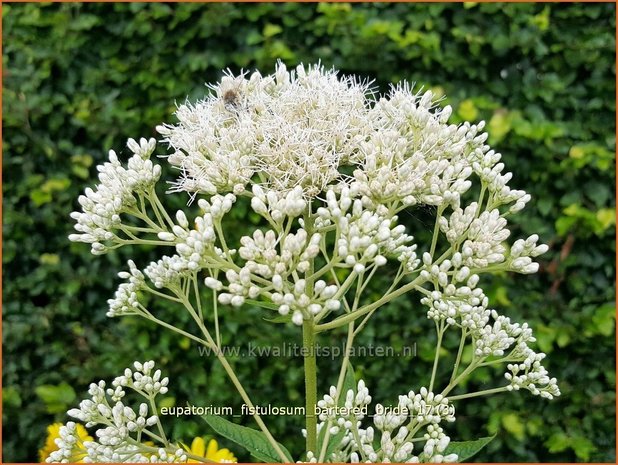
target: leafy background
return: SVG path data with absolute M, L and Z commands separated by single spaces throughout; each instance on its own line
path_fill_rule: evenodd
M 497 433 L 496 439 L 474 459 L 480 461 L 615 461 L 615 174 L 615 5 L 609 4 L 99 4 L 3 4 L 3 461 L 35 461 L 49 422 L 66 420 L 64 412 L 84 395 L 90 381 L 111 378 L 134 359 L 157 359 L 174 383 L 165 404 L 239 405 L 220 367 L 188 342 L 135 319 L 107 320 L 105 304 L 119 282 L 115 274 L 130 255 L 143 264 L 154 257 L 151 250 L 124 251 L 94 260 L 87 247 L 67 241 L 78 194 L 95 179 L 95 165 L 103 161 L 109 148 L 122 149 L 127 137 L 153 136 L 156 123 L 173 120 L 174 102 L 204 96 L 204 83 L 220 79 L 222 68 L 272 70 L 278 57 L 289 65 L 319 60 L 345 72 L 374 77 L 381 90 L 403 78 L 445 94 L 458 120 L 487 120 L 491 144 L 504 154 L 505 163 L 516 173 L 511 185 L 528 190 L 535 200 L 514 220 L 513 238 L 537 232 L 551 247 L 537 275 L 523 277 L 505 273 L 485 283 L 494 305 L 516 320 L 526 319 L 536 331 L 549 371 L 560 380 L 563 396 L 548 403 L 525 393 L 478 399 L 457 407 L 458 422 L 447 427 L 454 440 L 466 440 Z M 428 324 L 415 295 L 384 307 L 359 343 L 400 347 L 416 343 L 417 358 L 354 358 L 355 369 L 367 379 L 377 401 L 392 402 L 400 392 L 424 383 L 435 339 L 424 336 Z M 245 357 L 233 361 L 258 403 L 301 405 L 303 384 L 300 359 Z M 273 345 L 300 340 L 294 328 L 271 327 L 252 308 L 235 312 L 225 320 L 227 341 Z M 292 453 L 302 450 L 301 418 L 267 418 Z M 186 441 L 210 431 L 199 419 L 187 417 L 168 423 L 172 436 Z M 321 390 L 332 384 L 334 368 L 329 360 L 320 360 Z M 231 229 L 257 220 L 241 206 L 229 220 Z M 468 384 L 478 387 L 500 373 L 480 372 Z M 423 229 L 423 212 L 404 218 L 409 226 Z M 344 335 L 336 333 L 320 343 L 339 343 Z M 167 199 L 178 208 L 187 199 Z M 185 316 L 168 312 L 181 325 Z

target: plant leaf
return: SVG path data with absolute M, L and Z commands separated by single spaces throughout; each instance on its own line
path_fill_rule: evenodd
M 261 461 L 268 463 L 280 463 L 281 459 L 264 434 L 260 431 L 233 423 L 221 417 L 212 415 L 206 415 L 202 417 L 216 433 L 228 439 L 245 448 L 252 456 Z M 279 446 L 290 463 L 294 462 L 289 452 L 283 445 L 279 444 Z
M 489 437 L 485 437 L 472 441 L 454 442 L 450 442 L 443 455 L 453 454 L 453 453 L 458 455 L 458 462 L 462 462 L 469 459 L 475 455 L 490 442 L 495 438 L 495 435 Z
M 279 324 L 290 323 L 292 322 L 292 315 L 278 315 L 278 316 L 271 318 L 264 318 L 262 319 L 271 323 L 275 323 Z

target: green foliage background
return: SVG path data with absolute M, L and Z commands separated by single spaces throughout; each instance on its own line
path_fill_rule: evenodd
M 447 426 L 453 440 L 466 440 L 497 433 L 497 437 L 475 461 L 615 461 L 615 197 L 615 6 L 611 4 L 3 4 L 3 423 L 4 461 L 34 461 L 49 422 L 67 420 L 63 412 L 81 399 L 91 381 L 111 378 L 134 359 L 156 359 L 174 381 L 167 404 L 239 405 L 220 367 L 189 343 L 135 319 L 110 320 L 105 317 L 106 302 L 119 282 L 115 275 L 129 255 L 142 265 L 154 257 L 152 250 L 124 251 L 93 260 L 86 246 L 67 241 L 78 194 L 95 180 L 95 165 L 103 161 L 109 148 L 122 149 L 127 137 L 153 136 L 156 123 L 173 120 L 174 102 L 203 97 L 206 83 L 219 79 L 222 68 L 272 70 L 278 57 L 289 65 L 320 60 L 343 71 L 376 78 L 377 86 L 406 79 L 445 94 L 457 120 L 488 120 L 491 141 L 515 175 L 511 185 L 531 192 L 534 201 L 514 220 L 512 237 L 524 237 L 536 231 L 551 247 L 537 276 L 500 275 L 485 284 L 494 305 L 516 320 L 526 319 L 535 330 L 550 372 L 559 379 L 563 396 L 548 403 L 524 393 L 476 399 L 458 407 L 456 424 Z M 426 383 L 428 361 L 435 343 L 416 295 L 384 307 L 360 340 L 360 345 L 417 345 L 418 358 L 357 358 L 352 361 L 379 401 L 391 403 L 399 393 Z M 303 384 L 300 359 L 238 358 L 233 363 L 259 403 L 301 405 Z M 297 330 L 263 322 L 254 308 L 233 311 L 225 320 L 227 342 L 253 340 L 262 346 L 300 340 Z M 267 420 L 294 454 L 302 450 L 301 419 L 272 417 Z M 168 421 L 173 437 L 186 440 L 210 432 L 198 418 Z M 323 358 L 319 365 L 322 391 L 333 382 L 334 364 Z M 247 210 L 235 209 L 232 228 L 257 221 Z M 483 371 L 468 383 L 478 387 L 501 374 Z M 411 228 L 424 229 L 422 212 L 404 219 Z M 342 341 L 343 333 L 320 340 L 323 345 Z M 185 316 L 168 313 L 181 324 Z

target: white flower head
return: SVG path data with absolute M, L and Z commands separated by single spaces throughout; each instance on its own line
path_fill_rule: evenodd
M 326 69 L 320 65 L 306 66 L 300 65 L 290 73 L 282 63 L 278 63 L 274 75 L 262 77 L 257 71 L 246 80 L 244 72 L 240 76 L 226 75 L 219 84 L 211 85 L 213 93 L 204 100 L 194 105 L 187 103 L 179 107 L 176 114 L 179 120 L 177 125 L 158 126 L 159 131 L 175 152 L 168 159 L 171 164 L 181 169 L 181 176 L 172 190 L 214 194 L 228 191 L 241 192 L 254 174 L 259 175 L 259 182 L 269 189 L 285 193 L 300 185 L 306 197 L 315 196 L 340 177 L 339 166 L 355 156 L 370 127 L 368 115 L 370 90 L 369 83 L 363 83 L 349 77 L 339 77 L 336 71 Z

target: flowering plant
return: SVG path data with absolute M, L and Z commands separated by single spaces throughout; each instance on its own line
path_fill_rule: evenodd
M 191 220 L 182 209 L 171 215 L 154 190 L 162 169 L 150 159 L 157 145 L 154 139 L 129 140 L 127 146 L 133 154 L 125 167 L 111 150 L 108 162 L 99 167 L 99 185 L 78 198 L 83 210 L 72 213 L 77 233 L 70 240 L 89 243 L 95 256 L 126 245 L 151 245 L 172 251 L 142 269 L 131 260 L 113 299 L 109 300 L 108 316 L 140 316 L 213 350 L 245 404 L 251 408 L 260 431 L 242 427 L 216 416 L 204 418 L 218 433 L 242 445 L 259 461 L 294 461 L 288 450 L 274 439 L 226 357 L 221 341 L 220 306 L 242 307 L 246 303 L 263 308 L 266 314 L 299 327 L 304 350 L 306 452 L 298 459 L 313 462 L 451 462 L 465 459 L 488 440 L 452 444 L 442 426 L 455 420 L 454 402 L 469 398 L 522 389 L 549 399 L 561 393 L 541 363 L 545 356 L 528 346 L 535 340 L 527 324 L 514 323 L 491 307 L 480 285 L 482 274 L 503 271 L 531 274 L 539 268 L 533 259 L 547 250 L 536 234 L 508 245 L 507 218 L 523 208 L 531 196 L 507 186 L 512 176 L 485 142 L 484 124 L 448 124 L 451 107 L 439 108 L 431 91 L 415 93 L 406 83 L 393 87 L 387 96 L 376 96 L 369 83 L 316 66 L 299 66 L 291 73 L 279 62 L 274 75 L 226 75 L 205 100 L 177 108 L 178 123 L 156 128 L 172 153 L 162 156 L 181 173 L 168 192 L 189 194 L 202 211 Z M 156 409 L 155 396 L 167 390 L 168 381 L 152 362 L 136 363 L 106 389 L 104 382 L 91 385 L 90 396 L 68 414 L 96 430 L 97 441 L 84 441 L 89 461 L 178 461 L 201 460 L 167 438 Z M 436 351 L 427 384 L 401 394 L 392 411 L 377 403 L 371 424 L 366 421 L 371 397 L 364 381 L 355 379 L 349 360 L 356 336 L 385 304 L 409 292 L 416 292 L 436 330 Z M 339 375 L 328 394 L 318 401 L 315 346 L 321 334 L 343 327 L 347 328 L 346 349 Z M 231 245 L 221 220 L 244 197 L 267 226 Z M 431 243 L 419 244 L 397 220 L 401 212 L 423 206 L 436 212 Z M 480 392 L 454 392 L 477 367 L 505 365 L 504 382 Z M 195 325 L 190 328 L 178 328 L 146 307 L 146 295 L 165 300 L 189 313 Z M 450 331 L 461 338 L 449 379 L 437 377 L 443 338 Z M 389 288 L 369 302 L 365 290 L 379 269 L 390 266 L 397 268 Z M 60 437 L 63 446 L 49 460 L 68 460 L 76 423 L 68 423 Z M 146 398 L 137 412 L 122 402 L 127 388 Z M 202 300 L 202 283 L 216 296 L 208 305 Z M 471 346 L 472 359 L 464 364 L 465 347 Z M 157 441 L 158 447 L 143 444 L 145 439 Z

